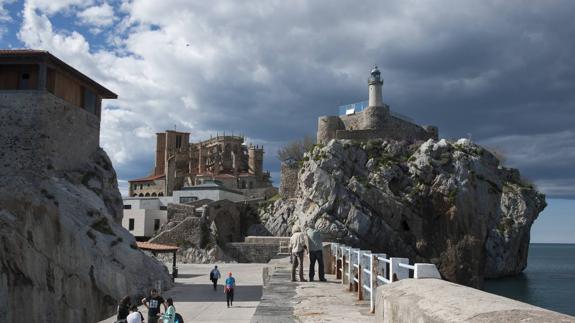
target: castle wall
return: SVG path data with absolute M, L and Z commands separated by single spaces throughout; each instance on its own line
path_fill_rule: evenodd
M 50 169 L 73 170 L 89 160 L 90 155 L 99 149 L 99 131 L 100 123 L 98 117 L 45 91 L 25 90 L 16 91 L 0 91 L 0 140 L 2 165 L 0 175 L 4 175 L 9 170 L 12 176 L 16 170 L 37 174 L 41 174 L 45 171 Z
M 295 198 L 296 189 L 297 189 L 298 178 L 299 168 L 297 165 L 288 165 L 285 163 L 281 163 L 281 170 L 280 175 L 281 181 L 279 191 L 280 195 L 284 198 Z
M 166 144 L 166 134 L 164 133 L 157 133 L 156 140 L 156 153 L 155 164 L 154 175 L 159 175 L 164 174 L 165 170 L 165 166 Z
M 336 116 L 321 116 L 318 120 L 317 143 L 326 143 L 330 140 L 336 138 L 336 131 L 346 129 L 346 127 L 340 118 Z

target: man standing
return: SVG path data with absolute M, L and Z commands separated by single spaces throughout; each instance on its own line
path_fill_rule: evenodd
M 212 282 L 214 291 L 218 290 L 217 289 L 217 282 L 221 275 L 218 269 L 217 265 L 211 270 L 210 275 L 210 279 Z
M 314 223 L 309 223 L 307 233 L 306 231 L 308 241 L 309 251 L 309 280 L 312 281 L 314 280 L 315 270 L 315 262 L 318 261 L 319 281 L 326 282 L 324 270 L 323 253 L 322 254 L 323 247 L 323 243 L 321 235 L 319 231 L 315 229 Z
M 301 231 L 297 223 L 292 227 L 292 236 L 290 239 L 289 248 L 291 252 L 293 260 L 292 265 L 292 281 L 297 281 L 295 276 L 296 272 L 296 268 L 300 267 L 299 268 L 299 278 L 302 283 L 306 281 L 303 276 L 303 265 L 304 251 L 306 247 L 306 242 L 305 235 Z
M 162 303 L 164 306 L 164 310 L 167 310 L 167 307 L 165 303 L 163 298 L 161 297 L 156 289 L 151 289 L 150 296 L 146 297 L 147 298 L 142 299 L 142 303 L 148 310 L 148 321 L 146 322 L 153 323 L 158 323 L 158 316 L 160 313 L 160 307 Z

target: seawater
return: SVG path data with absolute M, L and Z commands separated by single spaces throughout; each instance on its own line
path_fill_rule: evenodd
M 575 244 L 542 244 L 534 243 L 530 245 L 527 268 L 518 276 L 485 281 L 485 291 L 503 296 L 551 310 L 570 315 L 575 316 Z

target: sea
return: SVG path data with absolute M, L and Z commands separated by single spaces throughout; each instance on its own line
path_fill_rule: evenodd
M 544 244 L 534 243 L 530 245 L 527 268 L 521 274 L 517 276 L 491 280 L 486 280 L 484 288 L 485 291 L 503 296 L 565 314 L 575 316 L 575 244 Z

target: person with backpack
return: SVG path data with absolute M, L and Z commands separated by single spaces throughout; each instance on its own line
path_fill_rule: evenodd
M 217 289 L 217 282 L 220 277 L 221 279 L 221 275 L 218 269 L 217 265 L 211 270 L 210 275 L 210 279 L 212 282 L 214 291 L 218 290 Z
M 233 277 L 231 272 L 229 272 L 228 275 L 229 277 L 226 279 L 225 284 L 224 293 L 226 294 L 227 306 L 228 308 L 233 305 L 234 294 L 235 284 L 235 278 Z

